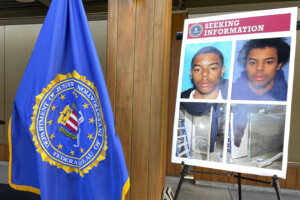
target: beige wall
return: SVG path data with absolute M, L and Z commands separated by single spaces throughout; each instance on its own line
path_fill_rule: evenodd
M 42 26 L 41 24 L 30 24 L 26 25 L 14 25 L 0 26 L 0 120 L 4 119 L 7 123 L 5 126 L 0 126 L 0 143 L 4 144 L 7 143 L 7 137 L 8 122 L 10 118 L 13 104 L 13 101 L 20 82 L 29 60 L 36 41 L 40 30 Z M 106 75 L 106 58 L 107 36 L 107 19 L 102 21 L 91 21 L 90 26 L 91 30 L 98 54 L 104 75 Z
M 89 23 L 93 38 L 96 48 L 101 65 L 102 69 L 105 78 L 106 80 L 106 68 L 107 50 L 107 20 L 104 20 L 100 21 L 90 21 Z
M 5 128 L 6 132 L 8 128 L 8 122 L 10 118 L 12 109 L 13 103 L 14 98 L 23 74 L 25 70 L 38 35 L 41 25 L 15 25 L 11 26 L 4 26 L 5 43 L 4 48 L 5 53 L 4 62 L 4 97 L 5 101 L 4 104 L 5 108 L 4 111 L 6 124 Z M 6 133 L 1 137 L 1 140 L 4 144 L 7 140 L 7 133 Z M 27 89 L 30 91 L 30 88 Z

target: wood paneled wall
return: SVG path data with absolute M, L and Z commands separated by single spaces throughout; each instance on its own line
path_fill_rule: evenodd
M 300 190 L 300 168 L 299 164 L 296 165 L 290 164 L 287 170 L 286 179 L 279 179 L 281 189 L 282 188 L 291 189 L 295 189 Z M 237 178 L 230 176 L 224 176 L 211 174 L 195 173 L 194 175 L 194 179 L 197 180 L 211 181 L 228 183 L 232 183 L 237 184 Z M 272 178 L 271 177 L 261 176 L 246 174 L 242 174 L 242 176 L 250 178 L 255 179 L 271 182 L 272 182 Z M 196 171 L 205 172 L 219 173 L 230 174 L 230 172 L 205 168 L 198 167 L 194 167 Z M 270 187 L 271 185 L 243 179 L 241 183 L 246 185 L 263 186 Z M 235 175 L 238 173 L 234 173 Z
M 120 138 L 122 144 L 126 162 L 130 177 L 131 187 L 127 199 L 137 200 L 146 199 L 152 200 L 161 199 L 161 193 L 164 186 L 165 177 L 166 149 L 167 117 L 170 46 L 171 4 L 171 0 L 109 0 L 108 17 L 108 40 L 107 63 L 107 85 L 110 96 L 115 118 L 116 131 Z
M 4 112 L 5 107 L 4 102 L 4 66 L 4 43 L 5 45 L 4 40 L 5 40 L 4 35 L 4 27 L 0 27 L 0 120 L 4 120 L 5 115 Z M 5 126 L 0 124 L 0 142 L 3 137 L 5 131 Z
M 169 95 L 168 118 L 168 123 L 167 146 L 167 160 L 166 164 L 167 168 L 166 173 L 167 171 L 167 175 L 171 175 L 175 176 L 180 174 L 181 166 L 170 162 L 171 160 L 172 139 L 173 133 L 173 127 L 174 121 L 177 87 L 179 70 L 180 58 L 182 40 L 176 40 L 176 33 L 178 32 L 182 32 L 183 30 L 184 21 L 187 17 L 187 13 L 180 13 L 178 14 L 172 14 L 171 37 L 171 46 L 170 69 L 169 90 L 168 95 Z

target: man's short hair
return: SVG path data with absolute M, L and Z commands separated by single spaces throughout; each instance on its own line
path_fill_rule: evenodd
M 283 38 L 269 38 L 267 39 L 255 39 L 247 41 L 240 51 L 238 57 L 238 61 L 241 65 L 245 67 L 247 62 L 247 58 L 249 53 L 252 49 L 262 49 L 268 47 L 275 48 L 277 51 L 278 63 L 282 63 L 282 67 L 283 66 L 289 61 L 290 53 L 290 45 L 285 42 Z
M 192 60 L 191 65 L 193 68 L 193 63 L 196 57 L 197 57 L 202 54 L 212 53 L 218 55 L 220 58 L 221 64 L 221 68 L 223 67 L 224 63 L 224 58 L 222 52 L 216 48 L 211 46 L 206 46 L 208 47 L 204 47 L 199 50 L 194 56 Z

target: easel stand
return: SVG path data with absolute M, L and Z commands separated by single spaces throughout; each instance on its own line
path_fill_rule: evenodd
M 250 178 L 241 176 L 241 173 L 239 173 L 236 175 L 235 175 L 232 173 L 227 174 L 223 173 L 204 172 L 189 170 L 190 166 L 185 164 L 184 165 L 184 162 L 182 163 L 183 167 L 180 178 L 180 180 L 177 187 L 175 195 L 174 200 L 177 200 L 181 187 L 185 178 L 184 178 L 187 173 L 197 173 L 210 174 L 226 176 L 230 176 L 234 177 L 238 179 L 238 186 L 239 200 L 243 200 L 242 199 L 241 180 L 243 179 L 262 183 L 269 184 L 273 186 L 276 192 L 278 200 L 282 200 L 280 190 L 280 185 L 278 179 L 279 178 L 275 175 L 272 177 L 273 181 L 273 182 L 264 181 Z
M 238 179 L 238 186 L 239 196 L 239 200 L 242 200 L 241 185 L 241 179 L 249 180 L 251 181 L 263 183 L 272 185 L 274 188 L 276 192 L 278 200 L 279 200 L 283 199 L 281 198 L 280 187 L 278 179 L 279 178 L 275 175 L 273 175 L 272 180 L 273 178 L 273 182 L 264 181 L 250 178 L 241 176 L 241 173 L 238 173 L 238 175 L 233 175 L 232 173 L 232 176 Z

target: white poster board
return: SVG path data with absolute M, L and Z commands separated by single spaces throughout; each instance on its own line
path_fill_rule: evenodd
M 285 179 L 287 166 L 289 133 L 295 53 L 297 12 L 297 8 L 278 9 L 240 13 L 186 20 L 184 26 L 175 115 L 172 149 L 172 162 L 230 171 L 269 176 L 275 175 Z

